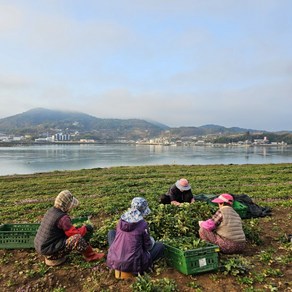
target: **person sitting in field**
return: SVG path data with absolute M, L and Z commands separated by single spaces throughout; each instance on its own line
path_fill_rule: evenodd
M 42 220 L 34 241 L 34 245 L 37 252 L 45 257 L 46 265 L 53 266 L 61 264 L 66 260 L 66 255 L 75 250 L 83 254 L 85 261 L 93 261 L 102 259 L 105 256 L 104 253 L 96 253 L 84 238 L 93 233 L 93 229 L 91 225 L 85 225 L 79 228 L 74 227 L 68 214 L 73 208 L 79 205 L 79 201 L 72 195 L 70 191 L 66 190 L 60 192 L 56 198 L 53 206 L 47 211 Z
M 176 183 L 171 186 L 168 192 L 160 197 L 160 203 L 164 204 L 168 204 L 179 205 L 186 202 L 189 203 L 193 203 L 195 200 L 191 190 L 191 187 L 187 179 L 183 178 L 180 178 Z
M 131 203 L 131 208 L 122 215 L 117 225 L 116 230 L 109 230 L 108 237 L 109 248 L 106 262 L 109 268 L 123 272 L 131 273 L 137 275 L 138 273 L 142 274 L 150 269 L 153 262 L 163 256 L 164 246 L 161 242 L 155 242 L 150 234 L 147 222 L 144 219 L 150 212 L 146 199 L 139 197 L 135 197 Z
M 209 242 L 215 244 L 219 246 L 221 252 L 227 254 L 238 253 L 245 249 L 246 244 L 246 240 L 242 225 L 241 219 L 238 213 L 234 210 L 232 206 L 234 198 L 229 194 L 222 194 L 217 198 L 211 201 L 219 204 L 219 209 L 212 217 L 212 218 L 205 221 L 199 221 L 200 228 L 199 231 L 200 238 Z

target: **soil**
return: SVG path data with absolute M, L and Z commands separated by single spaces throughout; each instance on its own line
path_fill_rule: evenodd
M 172 268 L 167 266 L 165 260 L 160 261 L 159 265 L 155 265 L 154 270 L 150 275 L 152 279 L 161 279 L 166 278 L 175 280 L 178 291 L 208 291 L 217 292 L 248 291 L 292 291 L 292 281 L 291 244 L 285 243 L 285 235 L 291 234 L 291 225 L 287 217 L 287 213 L 290 209 L 274 208 L 272 218 L 260 218 L 260 236 L 262 240 L 262 244 L 256 245 L 249 243 L 244 252 L 240 255 L 250 261 L 252 266 L 249 272 L 253 274 L 263 274 L 263 271 L 271 270 L 276 271 L 278 269 L 282 272 L 278 275 L 267 275 L 263 282 L 255 281 L 252 283 L 240 283 L 239 278 L 250 277 L 250 274 L 240 276 L 226 275 L 221 271 L 213 271 L 201 274 L 191 275 L 185 275 Z M 66 262 L 60 266 L 56 267 L 47 267 L 44 263 L 44 259 L 38 255 L 32 249 L 22 250 L 0 250 L 0 283 L 1 291 L 53 291 L 57 292 L 66 291 L 132 291 L 131 285 L 135 282 L 135 278 L 124 280 L 119 280 L 114 277 L 114 271 L 110 271 L 106 266 L 105 262 L 95 263 L 88 263 L 84 262 L 81 255 L 77 254 L 71 254 Z M 263 251 L 272 253 L 272 260 L 264 260 L 260 257 Z M 219 263 L 231 257 L 231 256 L 219 254 Z M 285 264 L 277 259 L 282 258 L 286 259 Z

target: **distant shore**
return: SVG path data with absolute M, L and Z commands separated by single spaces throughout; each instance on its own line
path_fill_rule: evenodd
M 21 141 L 23 142 L 10 141 L 12 142 L 0 142 L 0 147 L 33 146 L 37 146 L 60 145 L 143 145 L 162 146 L 166 146 L 189 147 L 195 146 L 202 147 L 292 147 L 292 144 L 253 144 L 221 143 L 210 143 L 198 144 L 194 143 L 178 144 L 170 144 L 154 143 L 142 142 L 144 143 L 129 142 L 125 143 L 113 142 L 91 142 L 69 141 L 46 142 L 27 142 Z

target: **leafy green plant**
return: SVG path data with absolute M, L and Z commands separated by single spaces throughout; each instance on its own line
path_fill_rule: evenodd
M 283 274 L 281 270 L 276 268 L 277 269 L 273 268 L 268 268 L 263 270 L 263 274 L 267 276 L 268 277 L 272 276 L 273 277 L 279 277 L 283 276 Z
M 161 240 L 177 238 L 182 237 L 199 237 L 198 233 L 199 229 L 198 221 L 208 219 L 212 215 L 210 206 L 204 202 L 197 202 L 194 204 L 185 203 L 180 206 L 168 205 L 158 205 L 156 209 L 154 209 L 147 219 L 152 236 L 157 240 Z
M 194 291 L 198 292 L 203 291 L 200 286 L 199 284 L 194 281 L 190 282 L 189 282 L 187 286 L 194 289 Z
M 136 280 L 132 285 L 133 292 L 140 292 L 138 291 L 145 292 L 158 292 L 162 291 L 167 292 L 173 292 L 178 291 L 177 288 L 175 281 L 167 278 L 152 280 L 148 274 L 142 275 L 144 276 L 138 275 L 136 278 Z
M 260 237 L 260 233 L 261 231 L 259 227 L 259 220 L 257 219 L 251 219 L 249 220 L 244 220 L 243 223 L 243 229 L 247 240 L 254 244 L 259 245 L 263 242 L 262 241 Z
M 254 282 L 253 278 L 245 276 L 243 277 L 237 277 L 237 279 L 238 283 L 242 284 L 249 285 L 249 286 L 253 284 Z
M 165 239 L 163 242 L 166 244 L 170 245 L 170 246 L 178 248 L 178 249 L 186 251 L 187 250 L 198 249 L 196 248 L 206 247 L 208 243 L 205 241 L 200 239 L 200 238 L 181 236 L 183 237 Z
M 50 270 L 50 266 L 49 268 L 44 262 L 40 262 L 39 264 L 38 262 L 36 273 L 42 277 L 43 276 Z
M 239 257 L 233 258 L 233 257 L 226 260 L 223 260 L 221 264 L 221 268 L 223 269 L 223 274 L 227 275 L 229 274 L 235 276 L 242 275 L 248 273 L 250 264 L 249 261 L 241 256 L 237 256 Z
M 273 262 L 273 258 L 275 253 L 275 250 L 273 248 L 269 248 L 269 249 L 262 251 L 261 252 L 259 255 L 259 257 L 260 261 L 265 262 L 271 264 Z

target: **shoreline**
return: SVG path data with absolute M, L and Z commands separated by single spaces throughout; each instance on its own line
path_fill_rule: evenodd
M 140 143 L 132 142 L 125 143 L 111 142 L 112 143 L 104 142 L 90 142 L 68 141 L 59 141 L 57 142 L 51 142 L 47 143 L 43 142 L 39 143 L 37 142 L 29 142 L 25 143 L 21 142 L 0 142 L 0 147 L 15 147 L 38 146 L 42 146 L 65 145 L 135 145 L 137 146 L 142 145 L 170 147 L 225 147 L 223 148 L 232 147 L 243 147 L 247 148 L 252 147 L 292 147 L 292 144 L 238 144 L 234 143 L 230 144 L 224 143 L 210 143 L 198 144 L 194 143 L 176 144 L 149 143 L 145 142 Z
M 97 167 L 89 168 L 73 169 L 55 170 L 47 171 L 43 171 L 31 173 L 24 173 L 16 174 L 18 173 L 10 174 L 0 174 L 0 178 L 11 177 L 33 176 L 44 175 L 52 175 L 60 172 L 65 173 L 69 172 L 69 173 L 85 171 L 93 171 L 99 169 L 104 170 L 104 169 L 127 168 L 140 168 L 145 167 L 150 168 L 177 167 L 199 167 L 222 167 L 222 168 L 230 166 L 231 167 L 235 166 L 236 167 L 240 167 L 265 166 L 269 166 L 292 165 L 292 162 L 280 162 L 278 163 L 250 163 L 240 164 L 232 163 L 222 164 L 224 163 L 218 164 L 193 164 L 189 165 L 185 164 L 164 164 L 158 165 L 160 164 L 150 165 L 123 165 L 119 166 Z

